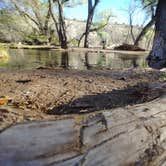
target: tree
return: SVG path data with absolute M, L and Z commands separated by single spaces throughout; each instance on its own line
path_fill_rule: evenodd
M 92 32 L 99 32 L 107 26 L 111 17 L 113 16 L 111 11 L 110 9 L 108 10 L 104 10 L 99 13 L 98 13 L 97 17 L 98 17 L 96 22 L 92 24 L 89 30 L 89 34 L 88 35 Z M 79 47 L 82 40 L 85 36 L 86 34 L 86 30 L 80 37 L 78 40 L 78 47 Z
M 156 17 L 155 15 L 155 11 L 157 3 L 157 0 L 141 0 L 142 6 L 143 4 L 143 10 L 144 8 L 149 16 L 150 14 L 150 19 L 148 23 L 143 27 L 141 31 L 137 36 L 134 43 L 135 46 L 138 46 L 140 41 L 141 41 L 141 40 L 152 26 L 154 25 Z
M 85 36 L 84 43 L 84 47 L 87 48 L 88 48 L 88 38 L 90 31 L 90 30 L 92 23 L 95 11 L 96 8 L 99 2 L 99 0 L 95 0 L 94 2 L 94 4 L 92 0 L 88 0 L 88 15 L 86 23 Z
M 130 38 L 131 40 L 131 42 L 134 43 L 135 41 L 135 35 L 136 35 L 134 31 L 134 23 L 135 17 L 138 12 L 138 10 L 140 7 L 138 3 L 133 0 L 131 0 L 127 8 L 128 9 L 122 9 L 126 12 L 129 26 L 128 33 L 126 37 L 125 42 L 126 44 L 129 40 Z
M 63 8 L 65 3 L 69 1 L 67 0 L 49 0 L 49 7 L 51 15 L 55 25 L 56 30 L 58 35 L 59 41 L 61 48 L 67 49 L 68 47 L 67 39 L 66 30 L 65 20 L 63 14 Z M 58 13 L 57 16 L 58 14 L 57 18 L 54 13 L 53 3 L 54 4 L 55 2 L 58 7 Z
M 137 7 L 130 4 L 128 11 L 129 17 L 129 22 L 130 30 L 130 34 L 134 43 L 135 39 L 135 38 L 133 30 L 133 19 L 136 8 Z
M 32 31 L 32 29 L 29 25 L 28 27 L 27 24 L 22 18 L 19 14 L 16 13 L 15 9 L 5 7 L 5 8 L 0 9 L 0 38 L 1 42 L 17 42 L 24 41 L 24 37 L 31 31 Z
M 61 47 L 66 49 L 68 47 L 67 44 L 67 40 L 66 29 L 65 22 L 63 14 L 63 6 L 65 2 L 68 2 L 68 0 L 57 0 L 58 6 L 58 17 L 59 23 L 59 27 L 58 31 L 59 30 L 58 32 L 60 40 Z
M 82 3 L 79 1 L 75 2 L 74 0 L 73 1 L 65 0 L 48 0 L 49 4 L 49 7 L 51 15 L 55 25 L 56 30 L 58 35 L 59 41 L 61 48 L 67 49 L 68 47 L 68 41 L 67 37 L 66 26 L 64 14 L 64 7 L 72 7 L 76 5 L 80 5 Z M 55 15 L 54 10 L 54 6 L 52 5 L 56 4 L 57 8 L 57 12 L 58 11 Z
M 21 16 L 27 19 L 36 26 L 38 31 L 40 35 L 49 36 L 49 22 L 51 18 L 51 16 L 50 11 L 48 7 L 48 3 L 44 1 L 43 3 L 41 0 L 22 0 L 10 0 L 10 1 L 14 6 L 17 11 L 18 11 Z
M 131 0 L 129 5 L 128 9 L 123 10 L 126 11 L 128 15 L 129 31 L 127 36 L 125 42 L 127 41 L 129 36 L 131 36 L 132 42 L 135 45 L 133 46 L 138 46 L 140 41 L 144 38 L 146 34 L 150 29 L 154 25 L 156 17 L 155 14 L 157 2 L 157 0 Z M 144 13 L 144 17 L 142 22 L 141 24 L 143 25 L 139 25 L 140 29 L 139 31 L 136 30 L 135 32 L 134 27 L 134 23 L 138 18 L 136 17 L 142 13 L 143 11 Z
M 137 46 L 139 45 L 139 43 L 141 40 L 152 26 L 154 25 L 156 17 L 154 16 L 142 29 L 140 33 L 138 34 L 134 42 L 134 45 Z
M 166 1 L 164 0 L 159 0 L 157 5 L 156 16 L 155 31 L 155 35 L 152 50 L 149 55 L 147 59 L 148 61 L 149 66 L 156 69 L 160 69 L 164 67 L 166 67 Z

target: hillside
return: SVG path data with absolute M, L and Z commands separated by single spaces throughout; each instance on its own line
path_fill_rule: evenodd
M 92 47 L 101 47 L 101 42 L 104 38 L 106 40 L 108 48 L 112 48 L 123 43 L 133 44 L 132 43 L 132 38 L 131 40 L 130 30 L 129 26 L 125 24 L 109 23 L 105 28 L 97 32 L 91 32 L 89 38 L 89 46 Z M 1 22 L 0 25 L 0 41 L 3 42 L 3 41 L 16 43 L 28 41 L 31 41 L 34 36 L 37 33 L 35 25 L 31 22 L 27 22 L 27 20 L 23 20 L 18 16 L 17 15 L 17 19 L 11 19 L 13 20 L 11 26 L 7 23 Z M 67 31 L 68 39 L 70 46 L 76 46 L 78 45 L 78 41 L 80 37 L 85 30 L 86 22 L 82 21 L 74 20 L 66 20 L 66 27 Z M 153 36 L 153 32 L 148 32 L 148 33 L 140 44 L 141 47 L 146 49 L 150 49 L 151 47 Z M 50 24 L 51 30 L 55 31 L 54 32 L 54 43 L 58 44 L 58 39 L 57 37 L 55 28 L 53 23 Z M 132 28 L 135 35 L 135 39 L 139 33 L 141 29 L 140 27 L 136 26 Z M 81 45 L 79 46 L 82 46 L 82 42 Z
M 132 41 L 130 33 L 129 25 L 124 24 L 110 23 L 106 26 L 106 27 L 98 32 L 94 32 L 90 33 L 89 43 L 90 47 L 97 47 L 101 46 L 101 44 L 102 38 L 106 39 L 107 43 L 107 47 L 113 47 L 121 44 L 124 43 L 132 44 Z M 74 39 L 72 38 L 79 39 L 81 35 L 85 28 L 86 23 L 82 21 L 70 20 L 68 20 L 67 23 L 67 31 L 71 33 L 68 33 L 69 40 L 70 39 Z M 142 48 L 149 49 L 151 48 L 153 36 L 153 33 L 149 32 L 140 43 L 140 45 Z M 137 26 L 136 25 L 133 29 L 134 35 L 135 33 L 135 39 L 141 30 L 141 28 Z

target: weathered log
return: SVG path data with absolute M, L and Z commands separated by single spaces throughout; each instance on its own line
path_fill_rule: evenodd
M 7 166 L 22 166 L 26 165 L 41 166 L 74 166 L 78 165 L 89 166 L 110 166 L 133 165 L 156 165 L 154 166 L 166 165 L 166 152 L 165 154 L 166 146 L 166 97 L 165 95 L 153 101 L 147 103 L 121 108 L 116 108 L 111 110 L 107 110 L 86 116 L 78 123 L 78 118 L 65 118 L 60 120 L 50 121 L 39 121 L 35 122 L 18 124 L 12 127 L 7 129 L 0 134 L 0 165 Z

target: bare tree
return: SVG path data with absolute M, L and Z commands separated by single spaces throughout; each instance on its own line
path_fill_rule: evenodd
M 131 0 L 129 5 L 127 9 L 122 9 L 127 13 L 128 17 L 128 22 L 129 26 L 128 35 L 126 36 L 125 43 L 128 41 L 129 37 L 131 37 L 133 44 L 135 41 L 135 35 L 133 30 L 134 26 L 133 24 L 134 20 L 134 17 L 136 13 L 138 8 L 139 8 L 137 4 L 132 0 Z
M 157 5 L 157 0 L 148 0 L 144 1 L 146 0 L 141 0 L 142 6 L 143 6 L 143 10 L 148 14 L 149 17 L 150 15 L 150 19 L 148 23 L 144 26 L 143 27 L 139 34 L 137 36 L 135 40 L 134 45 L 137 46 L 139 45 L 139 43 L 148 31 L 155 23 L 156 18 L 155 14 L 155 10 Z
M 150 28 L 154 25 L 156 17 L 154 16 L 142 29 L 141 31 L 137 36 L 134 42 L 134 45 L 137 46 L 139 45 L 139 43 L 141 40 L 145 35 Z
M 97 32 L 104 28 L 108 25 L 111 15 L 112 16 L 110 12 L 105 19 L 104 17 L 105 20 L 102 22 L 100 22 L 94 26 L 93 25 L 93 29 L 92 26 L 89 30 L 89 34 L 92 32 Z M 78 40 L 78 47 L 79 47 L 82 40 L 85 36 L 86 34 L 86 32 L 84 32 L 80 37 Z
M 93 4 L 93 1 L 92 0 L 88 0 L 88 15 L 86 25 L 85 36 L 84 43 L 84 47 L 87 48 L 88 46 L 88 39 L 90 31 L 90 30 L 92 23 L 95 11 L 96 8 L 99 2 L 99 0 L 95 0 Z
M 63 8 L 65 3 L 69 1 L 67 0 L 49 0 L 49 7 L 51 14 L 52 17 L 55 25 L 56 30 L 58 35 L 59 41 L 61 48 L 67 49 L 68 47 L 67 37 L 66 32 L 66 28 L 65 19 L 63 15 Z M 54 13 L 54 11 L 53 4 L 56 3 L 58 7 L 58 13 L 57 16 L 58 14 L 57 18 Z

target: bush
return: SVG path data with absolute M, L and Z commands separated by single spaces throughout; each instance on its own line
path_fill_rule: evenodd
M 59 45 L 59 40 L 57 36 L 56 36 L 52 38 L 51 44 L 55 45 Z
M 0 45 L 0 57 L 1 61 L 3 59 L 8 59 L 9 55 L 8 57 L 7 47 L 6 47 L 2 45 Z
M 47 37 L 43 35 L 34 34 L 30 34 L 30 35 L 24 37 L 24 42 L 30 45 L 36 45 L 47 44 L 48 42 L 48 37 Z

